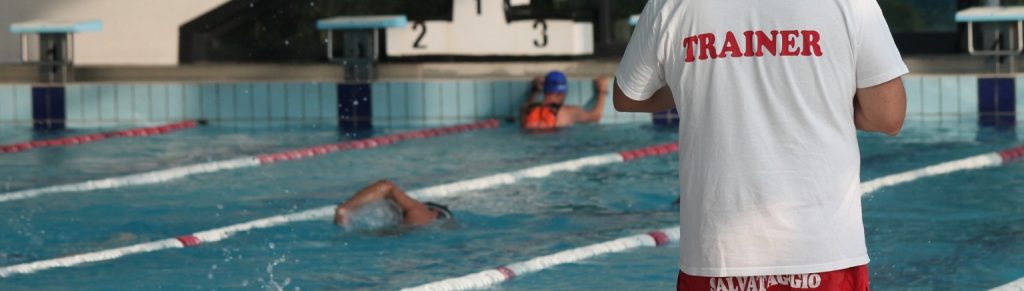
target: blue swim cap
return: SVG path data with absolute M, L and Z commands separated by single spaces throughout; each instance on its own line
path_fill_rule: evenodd
M 544 93 L 567 93 L 568 89 L 567 82 L 567 78 L 563 72 L 557 71 L 552 71 L 545 76 L 544 87 Z

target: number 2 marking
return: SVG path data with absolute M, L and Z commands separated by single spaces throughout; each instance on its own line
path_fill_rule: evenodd
M 541 27 L 541 32 L 542 36 L 541 40 L 534 40 L 533 42 L 535 46 L 541 48 L 545 47 L 548 43 L 548 38 L 547 31 L 548 27 L 545 20 L 538 20 L 534 23 L 533 28 L 536 30 L 539 24 Z
M 413 31 L 417 31 L 417 27 L 421 27 L 422 31 L 419 35 L 414 42 L 413 47 L 415 49 L 424 49 L 428 48 L 426 46 L 421 44 L 422 40 L 427 32 L 427 28 L 424 22 L 420 21 L 415 21 L 412 27 Z

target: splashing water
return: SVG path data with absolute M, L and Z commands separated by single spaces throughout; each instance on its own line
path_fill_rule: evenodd
M 268 264 L 266 268 L 266 273 L 268 274 L 268 278 L 266 280 L 262 277 L 257 280 L 261 285 L 265 289 L 283 291 L 285 287 L 291 284 L 291 278 L 285 278 L 279 283 L 275 280 L 273 270 L 274 272 L 274 267 L 287 261 L 287 257 L 282 255 L 280 258 L 276 259 Z

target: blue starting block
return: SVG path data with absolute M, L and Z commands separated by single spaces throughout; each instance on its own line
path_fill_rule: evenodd
M 967 48 L 970 55 L 1005 57 L 1009 57 L 1009 75 L 1002 76 L 980 77 L 978 86 L 979 124 L 983 126 L 1006 127 L 1012 127 L 1016 125 L 1016 90 L 1015 86 L 1016 56 L 1024 52 L 1024 7 L 1019 6 L 1013 7 L 988 6 L 970 8 L 956 12 L 955 22 L 967 24 Z M 995 47 L 990 49 L 983 47 L 979 49 L 975 47 L 974 30 L 975 24 L 985 24 L 998 35 L 995 39 L 999 41 Z M 1001 27 L 1008 28 L 1007 41 L 1009 47 L 1002 48 Z M 1000 71 L 1000 65 L 997 60 L 996 65 L 997 76 Z
M 102 31 L 103 26 L 102 22 L 97 20 L 90 21 L 35 21 L 15 23 L 10 26 L 10 33 L 21 35 L 21 59 L 23 63 L 31 62 L 29 54 L 29 37 L 34 34 L 38 36 L 39 43 L 38 52 L 39 81 L 46 84 L 33 86 L 32 91 L 33 124 L 35 129 L 43 130 L 64 129 L 66 120 L 65 95 L 65 88 L 61 83 L 73 81 L 74 33 Z
M 341 63 L 344 69 L 346 82 L 338 84 L 338 125 L 344 132 L 359 132 L 372 128 L 372 92 L 369 82 L 376 78 L 376 64 L 379 57 L 379 41 L 378 30 L 396 27 L 405 27 L 408 23 L 407 17 L 403 15 L 383 15 L 379 16 L 344 16 L 317 20 L 316 29 L 327 32 L 327 59 L 333 63 Z M 342 51 L 341 56 L 336 56 L 334 50 L 335 44 L 334 31 L 342 31 L 341 41 Z
M 343 64 L 345 68 L 345 79 L 353 81 L 366 81 L 375 78 L 375 64 L 379 56 L 379 43 L 378 30 L 389 28 L 406 26 L 408 21 L 406 15 L 381 15 L 379 16 L 345 16 L 322 19 L 317 21 L 316 26 L 318 30 L 327 31 L 327 57 L 329 61 Z M 334 31 L 342 31 L 341 41 L 342 49 L 342 56 L 336 56 L 334 52 L 335 42 Z
M 62 34 L 86 32 L 97 32 L 102 30 L 103 26 L 102 22 L 98 20 L 90 20 L 88 21 L 35 21 L 16 23 L 11 25 L 10 32 L 17 34 L 36 34 L 55 33 Z
M 381 16 L 346 16 L 323 19 L 317 21 L 317 30 L 346 30 L 369 29 L 381 29 L 397 27 L 401 27 L 407 25 L 407 18 L 403 15 L 385 15 Z
M 967 23 L 968 50 L 970 54 L 975 55 L 1015 56 L 1024 51 L 1024 7 L 993 7 L 974 7 L 959 11 L 955 14 L 955 21 L 961 23 Z M 975 48 L 974 39 L 974 27 L 976 23 L 1012 23 L 1015 27 L 1014 32 L 1009 35 L 1011 44 L 1016 44 L 1015 48 L 1002 49 L 998 50 L 979 49 Z
M 102 31 L 103 26 L 102 22 L 97 20 L 89 21 L 35 21 L 15 23 L 10 26 L 10 33 L 21 35 L 21 54 L 22 62 L 29 63 L 29 36 L 35 34 L 39 36 L 39 56 L 40 82 L 53 83 L 73 81 L 74 33 Z
M 998 6 L 986 6 L 984 7 L 974 7 L 959 11 L 957 13 L 955 17 L 956 22 L 966 23 L 983 22 L 1020 22 L 1024 14 L 1024 6 L 996 7 Z

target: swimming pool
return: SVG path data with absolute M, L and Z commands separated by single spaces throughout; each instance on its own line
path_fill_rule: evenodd
M 452 207 L 459 222 L 409 231 L 345 231 L 322 219 L 240 233 L 226 240 L 184 249 L 171 249 L 67 268 L 57 268 L 0 279 L 0 289 L 136 290 L 146 288 L 185 289 L 398 289 L 463 275 L 565 250 L 677 224 L 678 216 L 671 204 L 677 192 L 676 161 L 669 155 L 558 173 L 544 178 L 524 179 L 440 200 Z M 392 179 L 405 189 L 416 189 L 573 159 L 672 142 L 677 138 L 675 131 L 633 124 L 576 127 L 553 134 L 523 135 L 513 126 L 408 141 L 373 149 L 337 153 L 258 167 L 196 175 L 159 184 L 93 191 L 55 194 L 0 204 L 0 267 L 141 243 L 337 203 L 365 185 L 382 178 Z M 874 289 L 972 290 L 992 288 L 1024 276 L 1024 163 L 927 178 L 882 189 L 864 198 L 864 218 L 872 261 L 870 267 Z M 126 139 L 0 155 L 0 179 L 3 192 L 97 179 L 356 139 L 328 127 L 254 128 L 214 125 L 164 135 Z M 1019 131 L 979 129 L 973 119 L 918 119 L 910 120 L 900 138 L 889 138 L 862 133 L 863 180 L 1017 146 Z M 561 266 L 516 278 L 500 286 L 515 290 L 538 289 L 662 290 L 674 287 L 677 248 L 673 244 L 657 248 L 641 248 Z M 1 129 L 0 144 L 39 137 L 27 130 Z M 373 133 L 379 135 L 408 131 L 412 128 L 391 128 Z

